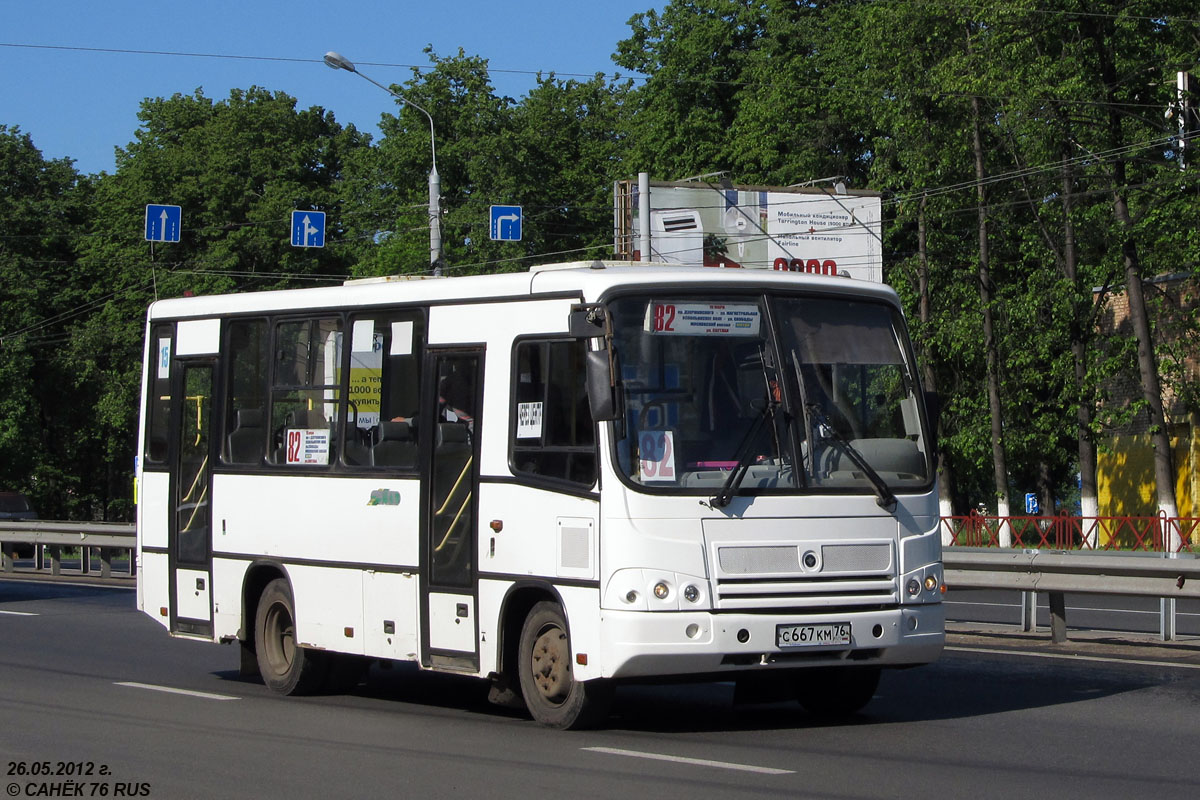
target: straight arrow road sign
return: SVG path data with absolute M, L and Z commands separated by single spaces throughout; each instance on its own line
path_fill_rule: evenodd
M 180 241 L 181 233 L 181 207 L 177 205 L 169 205 L 147 204 L 145 215 L 145 240 L 153 242 L 176 243 Z

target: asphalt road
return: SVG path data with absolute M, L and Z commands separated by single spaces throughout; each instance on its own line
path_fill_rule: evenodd
M 728 684 L 622 687 L 607 729 L 581 733 L 554 732 L 486 703 L 482 686 L 470 680 L 420 673 L 410 667 L 372 670 L 365 683 L 347 695 L 284 699 L 236 676 L 236 652 L 230 647 L 171 639 L 155 621 L 136 613 L 131 589 L 0 579 L 0 760 L 6 796 L 139 796 L 161 798 L 372 797 L 771 798 L 1066 798 L 1191 797 L 1200 783 L 1194 759 L 1200 699 L 1200 647 L 1096 637 L 1052 647 L 1045 636 L 952 634 L 949 651 L 937 665 L 887 674 L 866 712 L 842 724 L 821 723 L 792 704 L 734 706 Z

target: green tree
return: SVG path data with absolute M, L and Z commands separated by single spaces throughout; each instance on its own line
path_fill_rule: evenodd
M 444 271 L 451 275 L 520 268 L 560 257 L 598 257 L 611 247 L 611 182 L 622 173 L 621 138 L 618 122 L 628 84 L 596 77 L 589 81 L 563 81 L 540 75 L 536 87 L 519 102 L 495 94 L 485 60 L 461 54 L 443 59 L 430 52 L 432 67 L 394 90 L 428 111 L 433 119 L 444 212 L 442 226 Z M 362 201 L 361 212 L 352 216 L 358 255 L 357 275 L 427 273 L 430 269 L 427 175 L 432 157 L 428 119 L 410 106 L 402 103 L 397 116 L 384 115 L 384 136 L 378 147 L 355 162 L 351 183 Z M 489 205 L 522 205 L 524 217 L 521 242 L 492 242 L 489 231 Z
M 200 92 L 144 101 L 134 143 L 118 151 L 116 172 L 96 179 L 94 228 L 82 243 L 75 273 L 86 288 L 80 295 L 89 312 L 72 326 L 62 356 L 89 420 L 78 433 L 96 453 L 104 490 L 94 490 L 105 516 L 123 516 L 131 512 L 130 493 L 146 304 L 159 297 L 308 285 L 315 280 L 340 280 L 350 273 L 351 248 L 344 243 L 337 227 L 342 216 L 341 178 L 344 160 L 369 142 L 352 127 L 342 128 L 330 114 L 318 108 L 296 111 L 294 98 L 253 88 L 233 91 L 227 101 L 213 102 Z M 155 245 L 143 241 L 144 208 L 149 202 L 181 205 L 184 230 L 179 244 Z M 329 211 L 325 249 L 300 249 L 290 247 L 290 212 L 294 209 L 319 209 Z
M 90 217 L 90 182 L 79 175 L 69 159 L 45 160 L 28 135 L 0 124 L 0 454 L 0 487 L 28 492 L 42 516 L 63 516 L 80 511 L 90 514 L 88 477 L 79 466 L 92 466 L 81 451 L 77 428 L 85 424 L 72 395 L 63 389 L 72 383 L 61 355 L 70 342 L 62 327 L 84 311 L 76 305 L 85 287 L 77 278 L 75 247 Z

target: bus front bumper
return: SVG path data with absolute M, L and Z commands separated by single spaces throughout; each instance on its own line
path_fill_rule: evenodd
M 602 610 L 601 634 L 603 641 L 604 677 L 621 678 L 700 675 L 845 664 L 895 667 L 925 664 L 937 660 L 944 646 L 945 613 L 942 604 L 938 603 L 869 611 L 837 612 L 822 615 L 777 613 L 763 614 L 692 612 L 657 612 Z M 849 643 L 780 645 L 781 632 L 805 628 L 811 632 L 840 631 L 843 624 L 850 624 Z

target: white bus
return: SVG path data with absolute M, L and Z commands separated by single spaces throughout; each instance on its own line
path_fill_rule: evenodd
M 536 267 L 525 273 L 421 280 L 377 279 L 337 287 L 162 300 L 149 307 L 138 467 L 138 606 L 176 636 L 240 644 L 242 669 L 284 694 L 318 691 L 379 659 L 489 679 L 494 702 L 525 706 L 534 719 L 553 728 L 583 727 L 603 721 L 616 683 L 649 679 L 737 681 L 739 690 L 787 689 L 813 712 L 852 713 L 871 699 L 882 669 L 934 661 L 943 649 L 942 571 L 931 422 L 897 297 L 889 287 L 855 280 L 777 272 L 595 262 Z

